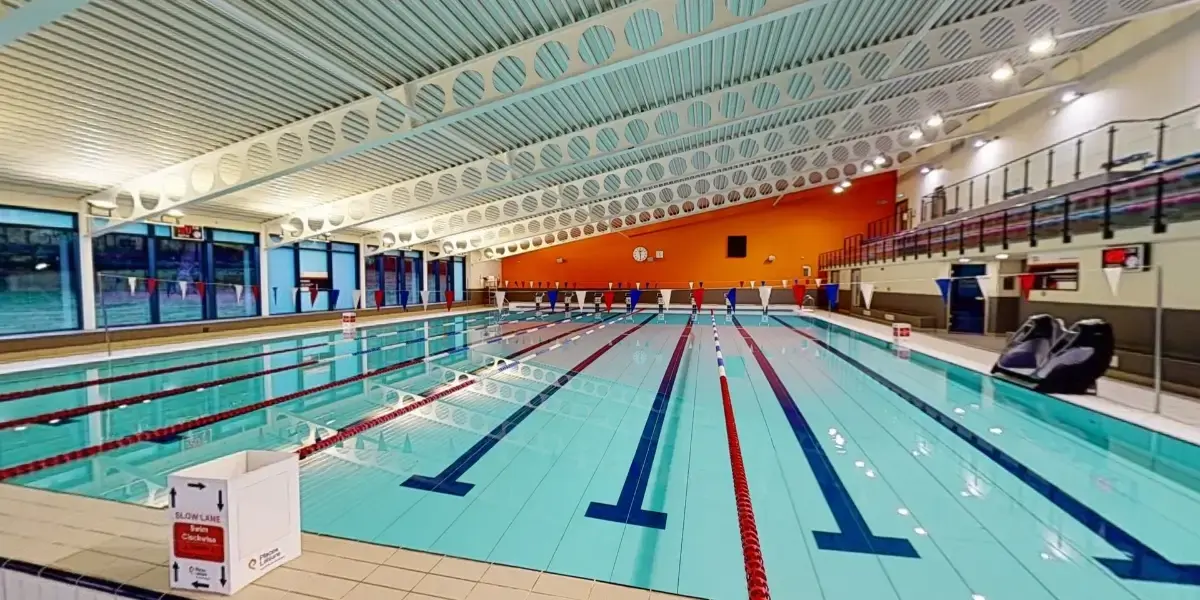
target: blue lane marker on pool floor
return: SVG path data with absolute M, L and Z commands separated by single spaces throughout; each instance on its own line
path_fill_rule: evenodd
M 1174 563 L 1082 502 L 1000 449 L 932 406 L 852 357 L 775 316 L 779 323 L 798 334 L 813 341 L 905 400 L 1020 480 L 1126 556 L 1125 559 L 1094 557 L 1094 559 L 1121 579 L 1190 585 L 1200 585 L 1200 565 Z
M 433 476 L 414 475 L 400 485 L 405 487 L 457 496 L 465 496 L 475 485 L 460 481 L 461 477 L 507 435 L 546 401 L 589 365 L 621 341 L 650 322 L 654 317 L 650 316 L 637 325 L 617 336 L 560 377 L 515 411 L 438 474 Z
M 667 413 L 667 409 L 692 327 L 690 321 L 681 333 L 670 359 L 649 413 L 616 504 L 592 502 L 586 510 L 585 517 L 658 529 L 666 529 L 667 513 L 646 510 L 642 508 Z
M 776 397 L 798 442 L 841 533 L 817 531 L 813 532 L 814 539 L 819 549 L 866 554 L 911 558 L 921 558 L 908 539 L 877 536 L 873 534 L 864 517 L 842 482 L 828 456 L 819 444 L 817 436 L 761 349 L 735 316 L 734 324 L 749 347 Z

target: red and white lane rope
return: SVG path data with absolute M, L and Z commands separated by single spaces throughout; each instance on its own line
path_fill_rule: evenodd
M 750 495 L 725 367 L 725 363 L 721 349 L 714 311 L 710 311 L 723 406 L 728 448 L 733 478 L 734 491 L 742 548 L 748 595 L 749 600 L 769 600 L 770 596 L 764 562 Z

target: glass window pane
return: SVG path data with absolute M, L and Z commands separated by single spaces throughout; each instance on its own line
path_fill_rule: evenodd
M 74 215 L 67 213 L 53 212 L 7 207 L 0 207 L 0 223 L 12 225 L 22 225 L 36 227 L 67 229 L 74 231 L 76 228 Z
M 212 241 L 217 242 L 226 242 L 253 245 L 257 243 L 257 235 L 253 233 L 240 232 L 221 230 L 212 230 Z
M 4 318 L 0 320 L 0 335 L 74 329 L 80 327 L 76 283 L 75 254 L 76 232 L 70 229 L 0 225 L 0 312 Z
M 381 272 L 379 268 L 385 257 L 379 256 L 367 258 L 365 267 L 366 273 L 365 292 L 366 294 L 364 307 L 373 308 L 376 306 L 375 297 L 375 292 L 381 289 L 380 282 Z
M 202 243 L 188 241 L 156 238 L 156 264 L 158 283 L 156 292 L 159 301 L 160 321 L 166 323 L 170 322 L 191 321 L 204 319 L 203 306 L 196 284 L 199 280 L 204 282 L 202 260 Z
M 301 312 L 308 312 L 328 310 L 328 296 L 327 291 L 329 287 L 328 258 L 328 251 L 324 249 L 320 250 L 300 249 L 300 266 L 302 285 L 299 293 L 300 299 Z M 308 288 L 308 284 L 316 284 L 319 290 L 315 300 Z M 301 248 L 305 248 L 304 243 Z
M 257 253 L 257 246 L 232 243 L 212 242 L 213 290 L 207 293 L 214 298 L 217 318 L 246 317 L 259 315 L 257 304 L 250 287 L 258 284 Z
M 147 236 L 127 233 L 109 233 L 93 239 L 93 259 L 94 269 L 97 274 L 96 303 L 97 323 L 99 327 L 147 324 L 151 323 L 150 296 L 146 280 L 149 275 Z M 133 292 L 128 286 L 128 277 L 135 277 Z
M 358 266 L 356 253 L 335 252 L 332 256 L 333 271 L 332 276 L 332 289 L 329 293 L 331 309 L 346 309 L 353 308 L 353 299 L 354 293 L 357 288 Z
M 296 313 L 295 290 L 297 278 L 297 267 L 294 247 L 280 247 L 272 249 L 268 253 L 269 266 L 268 270 L 270 287 L 268 300 L 271 314 Z
M 384 271 L 383 278 L 384 293 L 385 306 L 395 306 L 400 304 L 399 295 L 398 295 L 401 285 L 399 278 L 401 263 L 399 257 L 388 255 L 381 257 Z

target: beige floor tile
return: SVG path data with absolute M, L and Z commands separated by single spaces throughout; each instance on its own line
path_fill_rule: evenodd
M 384 564 L 389 566 L 398 567 L 421 572 L 429 572 L 444 558 L 440 555 L 403 549 L 397 549 L 394 553 Z
M 482 583 L 478 583 L 471 591 L 467 597 L 467 600 L 525 600 L 529 593 L 528 591 Z
M 651 592 L 650 596 L 650 600 L 689 600 L 694 597 L 689 596 L 683 596 L 660 592 Z
M 445 600 L 445 599 L 427 595 L 415 593 L 411 593 L 403 599 L 405 600 Z
M 112 581 L 123 583 L 128 582 L 154 569 L 156 565 L 91 551 L 81 551 L 53 563 L 57 567 L 75 573 L 99 577 Z
M 333 576 L 356 581 L 361 581 L 377 568 L 377 564 L 348 559 L 309 551 L 302 553 L 301 556 L 287 563 L 287 567 L 292 569 Z
M 450 600 L 465 600 L 475 585 L 475 582 L 467 581 L 433 574 L 429 574 L 424 577 L 413 591 L 420 593 Z
M 547 573 L 542 573 L 532 589 L 537 592 L 577 600 L 587 600 L 593 581 Z
M 589 600 L 649 600 L 650 596 L 650 591 L 648 590 L 616 585 L 603 582 L 595 582 L 590 593 Z
M 169 569 L 165 566 L 156 566 L 150 570 L 127 582 L 130 585 L 154 591 L 163 592 L 170 591 L 170 574 Z
M 489 564 L 481 562 L 451 557 L 444 557 L 438 563 L 430 572 L 436 574 L 472 581 L 479 581 L 488 569 Z
M 408 592 L 392 588 L 362 583 L 351 590 L 342 600 L 404 600 L 410 596 Z
M 480 580 L 486 583 L 525 590 L 532 589 L 541 572 L 499 565 L 491 565 Z
M 563 600 L 561 597 L 538 593 L 536 592 L 531 592 L 529 596 L 527 596 L 526 600 Z
M 386 566 L 379 567 L 365 578 L 365 583 L 403 590 L 413 590 L 425 575 L 424 573 L 393 567 Z
M 169 561 L 169 550 L 168 546 L 138 540 L 120 537 L 110 537 L 106 541 L 91 548 L 95 552 L 126 558 L 157 565 L 167 565 Z
M 348 593 L 356 584 L 356 582 L 340 578 L 281 567 L 265 575 L 257 581 L 258 585 L 296 593 L 309 595 L 330 600 L 338 600 Z
M 238 600 L 290 600 L 297 597 L 295 594 L 281 590 L 261 586 L 252 584 L 238 592 L 234 597 Z M 208 593 L 207 598 L 213 598 L 218 597 Z
M 5 534 L 0 534 L 0 556 L 24 561 L 37 564 L 52 564 L 80 551 L 78 548 L 17 536 Z
M 370 563 L 381 564 L 385 563 L 395 552 L 394 548 L 358 542 L 325 536 L 307 534 L 302 536 L 302 547 L 304 551 L 312 551 Z

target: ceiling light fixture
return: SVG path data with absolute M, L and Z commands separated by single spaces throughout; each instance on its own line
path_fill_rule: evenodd
M 833 190 L 833 193 L 838 194 L 843 193 L 844 189 L 840 186 L 835 186 Z
M 847 188 L 851 187 L 851 182 L 850 180 L 846 180 L 841 183 L 842 188 Z
M 1030 53 L 1039 56 L 1043 56 L 1053 51 L 1057 45 L 1057 41 L 1052 34 L 1047 34 L 1033 40 L 1028 47 Z
M 1015 71 L 1011 64 L 1007 63 L 1004 63 L 991 73 L 991 79 L 994 81 L 1001 82 L 1006 81 L 1013 77 Z
M 932 168 L 926 165 L 927 166 L 922 166 L 920 169 L 920 173 L 926 175 L 932 172 Z
M 977 149 L 982 148 L 988 144 L 989 140 L 983 139 L 976 139 L 973 145 Z
M 875 169 L 875 165 L 871 163 L 867 162 L 869 163 L 864 164 L 862 169 L 864 173 L 870 173 L 874 171 Z
M 1082 94 L 1074 90 L 1068 90 L 1062 94 L 1061 99 L 1062 104 L 1068 104 L 1080 98 Z
M 1000 253 L 995 255 L 996 260 L 1005 260 L 1009 258 L 1009 254 L 1005 253 Z
M 887 161 L 886 157 L 882 155 L 878 155 L 880 156 L 875 157 L 873 162 L 877 166 L 884 166 Z
M 921 140 L 924 136 L 922 131 L 918 128 L 911 131 L 909 135 L 909 139 L 914 141 Z
M 182 210 L 178 209 L 169 209 L 165 214 L 170 217 L 175 218 L 181 218 L 186 214 Z
M 115 201 L 99 199 L 90 199 L 86 203 L 95 208 L 105 210 L 115 210 L 118 206 Z
M 964 258 L 959 258 L 958 261 L 960 263 L 967 263 L 971 262 L 971 258 L 962 257 Z
M 290 223 L 284 223 L 280 225 L 280 229 L 285 232 L 294 233 L 300 230 L 298 227 Z
M 932 128 L 936 128 L 941 126 L 944 122 L 943 117 L 939 114 L 935 113 L 926 121 L 926 125 Z

